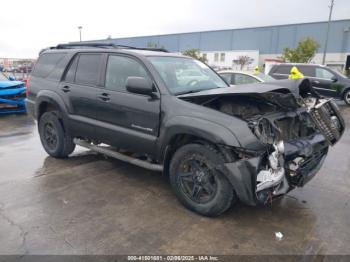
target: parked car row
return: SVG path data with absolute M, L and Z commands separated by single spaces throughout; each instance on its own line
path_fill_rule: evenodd
M 307 78 L 311 80 L 311 83 L 317 93 L 324 96 L 342 100 L 347 104 L 350 105 L 350 79 L 344 75 L 328 67 L 314 64 L 299 64 L 283 63 L 285 64 L 274 65 L 271 69 L 268 75 L 261 73 L 243 72 L 239 71 L 227 70 L 218 72 L 228 84 L 232 85 L 251 84 L 251 83 L 268 82 L 276 80 L 288 79 L 293 66 L 297 67 L 300 72 Z
M 312 64 L 279 64 L 272 67 L 269 73 L 274 79 L 287 79 L 292 67 L 296 66 L 298 69 L 305 77 L 310 79 L 313 86 L 318 93 L 325 96 L 339 99 L 344 100 L 346 104 L 350 105 L 350 79 L 344 75 L 328 67 L 320 65 Z

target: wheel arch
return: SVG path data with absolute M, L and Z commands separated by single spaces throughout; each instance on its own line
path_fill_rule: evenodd
M 48 111 L 53 111 L 55 110 L 60 112 L 60 117 L 64 119 L 64 121 L 67 119 L 68 113 L 67 109 L 62 98 L 56 93 L 48 90 L 44 90 L 40 92 L 39 92 L 36 100 L 35 115 L 37 120 L 39 120 L 42 114 Z
M 222 154 L 226 161 L 232 161 L 233 157 L 232 152 L 227 148 L 221 144 L 216 143 L 209 137 L 199 135 L 188 132 L 178 133 L 173 135 L 169 140 L 165 148 L 162 156 L 162 160 L 164 168 L 163 171 L 164 175 L 169 176 L 169 168 L 172 157 L 177 150 L 183 146 L 191 143 L 212 146 Z
M 341 95 L 342 97 L 343 98 L 346 92 L 349 91 L 350 91 L 350 86 L 343 88 Z

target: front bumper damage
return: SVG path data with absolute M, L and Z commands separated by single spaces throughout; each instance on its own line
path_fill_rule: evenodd
M 24 88 L 20 88 L 8 89 L 0 90 L 0 114 L 21 113 L 26 112 L 25 105 L 25 90 L 27 90 L 23 87 Z
M 329 146 L 333 146 L 340 139 L 344 132 L 345 128 L 345 123 L 335 103 L 330 100 L 324 100 L 308 108 L 308 112 L 315 126 L 315 133 L 304 137 L 298 137 L 286 140 L 280 140 L 271 144 L 265 152 L 258 153 L 254 156 L 247 156 L 233 163 L 226 163 L 224 166 L 224 171 L 234 188 L 241 201 L 249 205 L 255 205 L 259 203 L 266 203 L 268 199 L 285 194 L 296 187 L 302 187 L 313 178 L 322 166 L 327 155 Z M 272 125 L 276 124 L 275 120 L 279 118 L 274 118 Z
M 288 141 L 284 143 L 284 148 L 283 157 L 280 152 L 278 158 L 280 166 L 272 166 L 268 169 L 262 169 L 262 164 L 266 158 L 273 158 L 269 161 L 274 161 L 277 154 L 273 157 L 273 153 L 269 155 L 265 154 L 245 159 L 230 163 L 226 163 L 220 168 L 226 175 L 235 190 L 237 195 L 242 202 L 248 205 L 256 205 L 260 203 L 265 203 L 269 192 L 273 197 L 285 194 L 296 187 L 305 185 L 320 169 L 324 161 L 328 151 L 328 145 L 326 140 L 322 134 L 317 134 L 312 137 Z M 258 180 L 261 176 L 265 176 L 264 182 L 257 186 Z M 268 175 L 270 179 L 265 179 Z M 297 159 L 301 162 L 296 163 Z

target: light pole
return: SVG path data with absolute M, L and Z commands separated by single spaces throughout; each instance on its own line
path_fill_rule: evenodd
M 79 32 L 79 37 L 80 43 L 82 40 L 82 29 L 83 27 L 82 26 L 78 26 Z
M 322 62 L 323 66 L 325 63 L 326 55 L 328 43 L 328 41 L 330 26 L 331 18 L 334 4 L 334 0 L 331 0 L 331 5 L 329 7 L 330 9 L 328 22 L 327 26 L 326 37 L 325 41 L 323 57 Z

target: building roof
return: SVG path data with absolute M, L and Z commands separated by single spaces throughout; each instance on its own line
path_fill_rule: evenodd
M 93 41 L 108 42 L 123 45 L 127 45 L 139 47 L 145 47 L 151 44 L 166 48 L 172 52 L 180 52 L 190 48 L 195 48 L 205 52 L 206 51 L 251 50 L 259 50 L 260 54 L 280 54 L 285 47 L 295 47 L 300 40 L 306 37 L 313 37 L 320 45 L 318 52 L 322 52 L 326 34 L 327 22 L 309 22 L 311 23 L 291 24 L 233 29 L 229 29 L 210 31 L 156 35 L 118 38 L 111 39 L 95 40 Z M 337 20 L 331 22 L 327 52 L 342 53 L 350 52 L 350 19 L 346 20 Z

